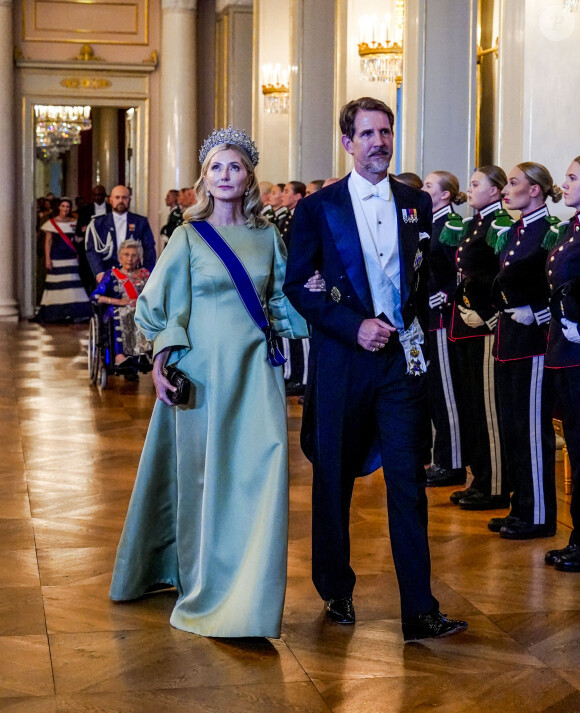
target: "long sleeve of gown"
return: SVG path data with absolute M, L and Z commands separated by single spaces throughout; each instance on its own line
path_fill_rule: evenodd
M 191 286 L 190 245 L 185 228 L 180 227 L 175 230 L 171 240 L 163 252 L 137 302 L 135 321 L 140 331 L 154 344 L 154 355 L 169 347 L 173 348 L 172 362 L 180 358 L 191 349 L 187 331 L 191 308 Z
M 294 308 L 282 290 L 285 278 L 287 255 L 286 247 L 277 229 L 274 227 L 274 263 L 268 299 L 268 310 L 273 329 L 279 336 L 294 339 L 300 339 L 309 337 L 309 330 L 306 321 Z

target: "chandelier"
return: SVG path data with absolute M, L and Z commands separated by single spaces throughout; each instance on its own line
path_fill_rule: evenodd
M 360 64 L 361 78 L 367 81 L 391 83 L 396 82 L 399 87 L 402 79 L 404 0 L 397 0 L 395 8 L 395 21 L 393 30 L 390 13 L 384 16 L 384 22 L 379 22 L 376 15 L 364 15 L 360 21 L 360 42 L 358 46 L 358 53 L 360 57 Z
M 289 70 L 282 70 L 280 64 L 273 65 L 269 64 L 262 66 L 262 76 L 263 80 L 262 89 L 262 93 L 264 97 L 264 108 L 266 113 L 271 114 L 287 114 L 289 110 Z
M 55 160 L 62 154 L 68 151 L 75 145 L 79 144 L 81 140 L 81 131 L 91 128 L 90 111 L 90 106 L 64 106 L 34 105 L 36 124 L 36 156 L 45 161 Z
M 580 11 L 580 0 L 563 0 L 563 9 L 572 12 L 576 12 Z

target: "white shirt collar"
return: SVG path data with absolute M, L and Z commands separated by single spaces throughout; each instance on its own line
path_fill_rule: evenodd
M 434 212 L 432 217 L 433 221 L 433 222 L 445 215 L 452 212 L 452 209 L 450 205 L 447 205 Z
M 526 227 L 530 224 L 548 215 L 548 210 L 546 205 L 544 205 L 525 216 L 522 216 L 522 222 L 524 227 Z
M 361 200 L 364 201 L 374 196 L 378 196 L 387 201 L 391 201 L 391 191 L 389 177 L 387 176 L 377 184 L 375 186 L 359 174 L 353 169 L 351 176 L 352 183 Z

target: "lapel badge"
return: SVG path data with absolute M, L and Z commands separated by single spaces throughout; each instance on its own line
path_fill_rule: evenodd
M 128 227 L 129 231 L 133 232 L 134 230 L 135 232 L 135 224 L 129 224 Z
M 419 249 L 418 249 L 415 256 L 414 261 L 414 271 L 418 270 L 422 263 L 423 259 L 423 252 Z
M 465 295 L 463 295 L 463 301 L 466 307 L 469 309 L 471 306 L 470 302 L 467 296 Z
M 403 208 L 402 211 L 402 216 L 405 223 L 417 223 L 418 221 L 417 210 L 414 208 L 407 209 Z
M 330 292 L 330 295 L 332 299 L 336 302 L 340 302 L 341 298 L 341 293 L 339 289 L 335 286 L 333 286 Z

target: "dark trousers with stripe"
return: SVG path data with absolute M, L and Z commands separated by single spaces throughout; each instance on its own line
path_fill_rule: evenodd
M 580 366 L 546 370 L 554 374 L 555 391 L 558 404 L 558 414 L 562 421 L 565 439 L 570 459 L 572 479 L 571 515 L 573 528 L 570 538 L 570 544 L 580 545 Z
M 310 339 L 298 339 L 278 338 L 278 345 L 281 352 L 287 360 L 283 367 L 283 372 L 284 380 L 291 383 L 306 384 L 308 372 L 308 360 L 310 343 Z
M 460 469 L 463 465 L 460 420 L 459 410 L 461 400 L 456 396 L 459 387 L 457 359 L 455 354 L 456 342 L 450 342 L 447 337 L 447 329 L 443 329 L 430 332 L 430 363 L 428 371 L 429 398 L 431 419 L 435 430 L 435 435 L 433 447 L 433 463 L 445 469 Z
M 492 355 L 493 335 L 456 340 L 455 345 L 463 404 L 460 411 L 464 417 L 461 424 L 464 441 L 465 465 L 469 465 L 474 478 L 472 487 L 487 495 L 509 495 L 510 488 L 505 475 L 505 463 L 497 409 L 497 386 L 495 380 L 495 360 Z
M 544 368 L 544 355 L 504 362 L 496 361 L 496 381 L 498 388 L 499 417 L 508 476 L 513 489 L 511 514 L 532 525 L 556 525 L 555 452 L 555 436 L 552 422 L 553 404 L 553 374 Z

